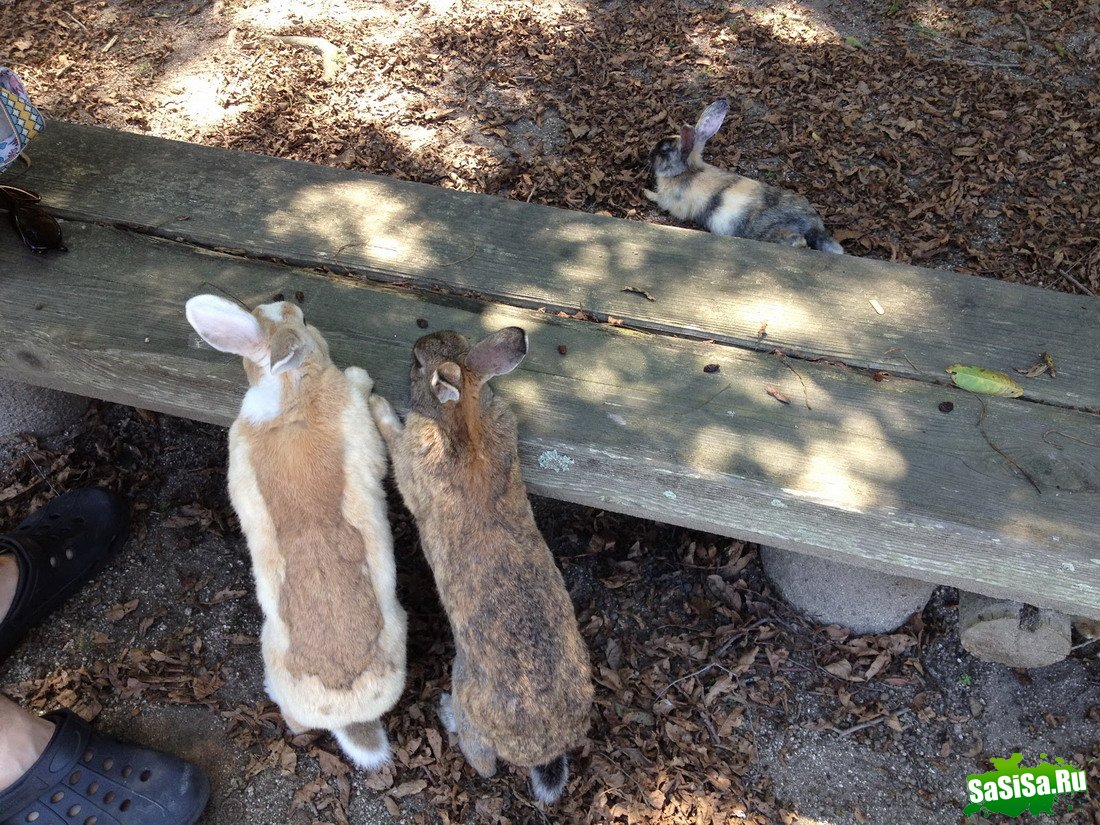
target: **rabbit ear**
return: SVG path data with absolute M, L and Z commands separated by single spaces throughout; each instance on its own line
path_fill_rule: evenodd
M 680 133 L 681 153 L 685 158 L 693 150 L 695 143 L 695 130 L 693 127 L 683 126 Z
M 296 330 L 288 328 L 279 328 L 272 337 L 270 347 L 271 373 L 277 375 L 300 366 L 310 349 L 308 344 Z
M 218 296 L 208 294 L 196 296 L 187 301 L 185 308 L 187 320 L 200 336 L 211 346 L 220 351 L 236 354 L 258 363 L 265 363 L 269 356 L 268 344 L 264 333 L 255 317 L 238 305 Z
M 729 110 L 729 103 L 723 98 L 710 104 L 702 113 L 695 127 L 696 135 L 696 141 L 700 146 L 710 139 L 720 128 Z
M 449 361 L 440 364 L 431 377 L 431 386 L 434 393 L 441 403 L 460 400 L 461 370 L 457 363 Z
M 476 375 L 480 384 L 496 376 L 506 374 L 516 368 L 528 352 L 528 342 L 527 333 L 521 327 L 507 327 L 485 337 L 471 348 L 466 358 L 466 367 Z

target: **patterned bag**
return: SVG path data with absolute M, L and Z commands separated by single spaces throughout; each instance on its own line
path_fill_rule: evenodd
M 28 94 L 16 75 L 9 69 L 0 66 L 0 172 L 12 165 L 31 139 L 37 135 L 44 127 L 44 121 L 41 115 L 31 102 Z

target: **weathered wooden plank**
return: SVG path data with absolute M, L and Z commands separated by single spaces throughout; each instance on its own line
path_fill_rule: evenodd
M 298 263 L 349 266 L 376 278 L 475 291 L 518 305 L 580 308 L 625 319 L 628 325 L 752 347 L 839 359 L 852 365 L 946 383 L 945 366 L 958 362 L 1009 371 L 1049 350 L 1058 365 L 1058 378 L 1022 379 L 1029 398 L 1071 407 L 1100 408 L 1100 306 L 1095 299 L 866 259 L 825 255 L 467 194 L 336 169 L 53 122 L 34 147 L 35 164 L 24 180 L 63 214 L 105 223 L 122 222 L 214 247 L 237 248 Z M 657 301 L 620 291 L 629 285 L 649 291 Z
M 520 417 L 524 471 L 533 489 L 547 495 L 705 530 L 1100 618 L 1100 560 L 1095 517 L 1100 503 L 1100 451 L 1070 440 L 1097 441 L 1095 415 L 1017 400 L 989 399 L 985 426 L 992 440 L 1030 471 L 1044 491 L 1040 496 L 987 445 L 974 425 L 979 402 L 961 391 L 902 380 L 875 382 L 860 372 L 814 363 L 794 363 L 751 351 L 561 319 L 533 311 L 495 306 L 341 281 L 315 272 L 233 258 L 134 233 L 79 223 L 65 224 L 73 253 L 36 258 L 14 243 L 0 245 L 1 376 L 223 424 L 232 419 L 244 388 L 238 361 L 197 345 L 181 311 L 184 300 L 197 292 L 223 290 L 251 302 L 303 291 L 307 317 L 326 333 L 338 363 L 359 363 L 375 375 L 380 392 L 403 399 L 411 343 L 422 333 L 416 318 L 471 334 L 517 322 L 530 331 L 532 351 L 520 370 L 497 383 Z M 768 385 L 779 388 L 793 403 L 783 406 L 765 392 Z M 955 403 L 951 414 L 936 409 L 942 400 Z M 719 373 L 703 373 L 706 363 L 720 363 Z

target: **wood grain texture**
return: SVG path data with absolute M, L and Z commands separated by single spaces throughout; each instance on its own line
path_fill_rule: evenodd
M 520 369 L 495 383 L 519 415 L 524 473 L 534 492 L 984 593 L 1100 619 L 1100 548 L 1096 539 L 1096 514 L 1100 509 L 1100 451 L 1071 440 L 1098 441 L 1096 415 L 1013 399 L 989 399 L 985 427 L 991 439 L 1033 475 L 1044 492 L 1040 495 L 987 444 L 975 426 L 980 404 L 961 390 L 905 380 L 874 381 L 862 372 L 821 363 L 794 362 L 762 353 L 554 317 L 547 313 L 409 292 L 277 264 L 247 261 L 128 231 L 65 221 L 69 254 L 35 257 L 15 243 L 0 244 L 0 376 L 225 425 L 234 417 L 245 387 L 240 361 L 199 345 L 182 312 L 185 299 L 200 292 L 230 293 L 251 304 L 303 291 L 305 316 L 326 334 L 337 363 L 363 365 L 400 407 L 413 342 L 424 333 L 415 320 L 475 336 L 511 323 L 526 327 L 532 351 Z M 792 401 L 784 406 L 766 392 L 774 385 Z M 954 403 L 953 413 L 939 412 L 942 400 Z M 703 373 L 709 363 L 720 364 L 719 373 Z
M 1031 364 L 1043 350 L 1054 356 L 1059 378 L 1021 379 L 1027 398 L 1070 407 L 1100 409 L 1100 304 L 1094 299 L 945 272 L 806 251 L 462 193 L 338 169 L 53 122 L 35 144 L 35 164 L 22 182 L 40 191 L 60 214 L 107 224 L 123 223 L 208 246 L 242 250 L 299 264 L 348 267 L 370 278 L 466 291 L 518 306 L 580 309 L 624 319 L 625 325 L 761 349 L 841 360 L 850 365 L 947 384 L 946 365 L 960 363 L 1006 371 Z M 621 291 L 628 286 L 648 291 L 656 301 Z

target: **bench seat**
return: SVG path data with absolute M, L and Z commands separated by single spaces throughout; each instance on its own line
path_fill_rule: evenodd
M 225 425 L 234 418 L 245 384 L 239 362 L 198 344 L 182 313 L 185 299 L 201 292 L 223 293 L 251 304 L 300 295 L 307 318 L 325 333 L 337 364 L 366 367 L 380 391 L 402 406 L 412 343 L 427 330 L 453 328 L 472 336 L 511 323 L 528 329 L 532 352 L 517 372 L 496 382 L 519 416 L 524 474 L 533 492 L 1099 619 L 1100 615 L 1100 314 L 1094 299 L 946 272 L 784 248 L 469 194 L 325 167 L 84 126 L 52 122 L 33 147 L 33 167 L 15 182 L 15 169 L 0 178 L 35 190 L 63 221 L 69 253 L 33 256 L 12 235 L 0 245 L 0 377 Z M 1058 377 L 1022 378 L 1022 399 L 979 397 L 950 386 L 944 367 L 957 362 L 1007 371 L 1030 364 L 1045 350 L 1054 357 Z

